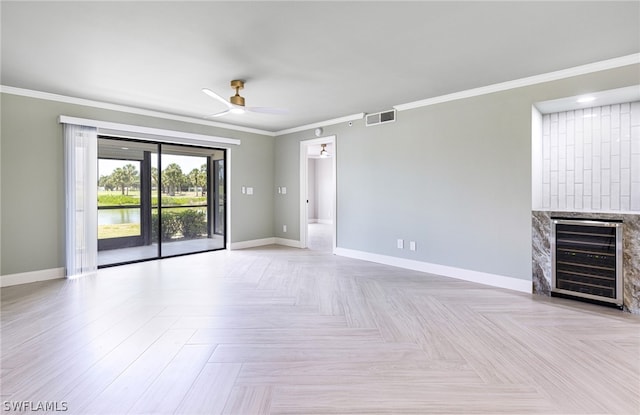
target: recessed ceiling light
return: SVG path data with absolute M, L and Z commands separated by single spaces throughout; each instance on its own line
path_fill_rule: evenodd
M 594 101 L 596 98 L 592 96 L 584 96 L 586 97 L 582 97 L 577 100 L 578 103 L 588 103 Z

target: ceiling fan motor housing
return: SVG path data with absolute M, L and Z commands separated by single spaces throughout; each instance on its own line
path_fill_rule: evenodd
M 230 98 L 230 102 L 235 105 L 241 106 L 245 106 L 245 98 L 237 94 L 231 97 Z
M 232 80 L 230 84 L 232 88 L 236 89 L 236 93 L 234 96 L 230 97 L 230 102 L 235 105 L 241 106 L 245 106 L 245 98 L 239 95 L 239 90 L 244 88 L 244 81 L 240 80 Z

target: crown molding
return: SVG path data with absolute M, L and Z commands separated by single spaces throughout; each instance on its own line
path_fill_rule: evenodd
M 351 121 L 363 119 L 366 113 L 358 113 L 355 114 L 328 120 L 305 125 L 300 126 L 278 131 L 273 134 L 277 137 L 283 135 L 317 128 Z
M 123 105 L 115 104 L 80 98 L 72 97 L 56 94 L 2 85 L 0 85 L 0 92 L 8 94 L 40 99 L 78 105 L 122 112 L 164 119 L 208 126 L 226 129 L 269 136 L 275 136 L 275 132 L 259 129 L 239 126 L 212 121 L 198 119 L 198 118 L 172 114 Z
M 363 119 L 366 113 L 360 113 L 291 128 L 274 132 L 265 130 L 211 121 L 122 105 L 102 102 L 7 86 L 0 85 L 0 92 L 10 94 L 73 104 L 148 116 L 226 129 L 275 137 L 316 128 L 357 120 Z M 552 72 L 467 90 L 407 103 L 392 106 L 395 110 L 402 111 L 503 91 L 572 77 L 640 63 L 640 53 L 629 55 Z
M 640 53 L 621 57 L 561 70 L 505 82 L 458 92 L 412 102 L 393 106 L 396 110 L 401 111 L 413 109 L 447 102 L 462 99 L 533 85 L 577 76 L 635 64 L 640 64 Z

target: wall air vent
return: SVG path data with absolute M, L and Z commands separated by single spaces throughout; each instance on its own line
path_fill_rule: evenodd
M 396 109 L 375 113 L 365 115 L 366 126 L 371 126 L 391 122 L 396 122 Z

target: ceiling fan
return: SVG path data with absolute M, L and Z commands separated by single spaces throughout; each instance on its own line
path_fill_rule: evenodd
M 230 83 L 231 88 L 235 90 L 235 95 L 231 97 L 228 101 L 218 94 L 207 88 L 203 88 L 202 91 L 207 95 L 219 101 L 227 106 L 226 110 L 217 113 L 207 117 L 217 117 L 229 114 L 243 114 L 246 112 L 250 112 L 268 114 L 287 114 L 288 110 L 279 108 L 261 107 L 245 107 L 245 101 L 244 97 L 240 96 L 239 91 L 244 88 L 244 80 L 232 80 Z

